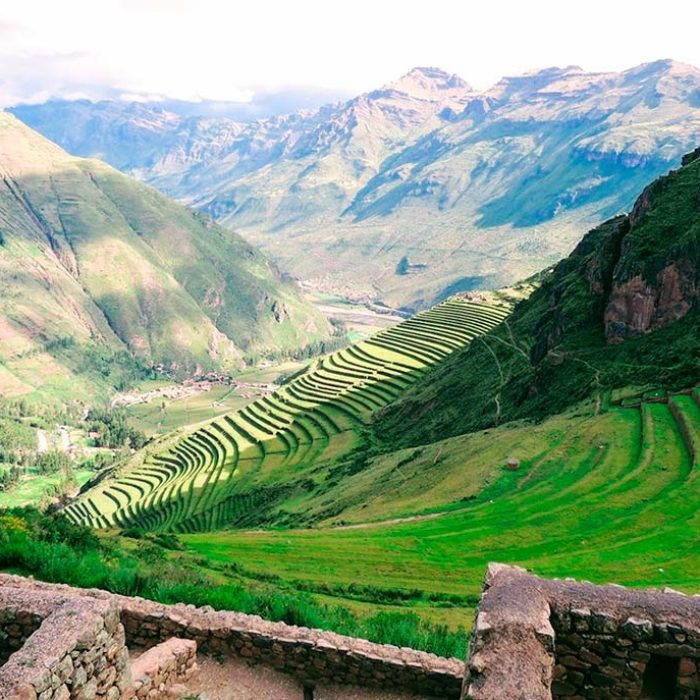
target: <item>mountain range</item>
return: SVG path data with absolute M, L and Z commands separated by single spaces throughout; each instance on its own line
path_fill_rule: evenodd
M 71 156 L 6 112 L 0 114 L 0 393 L 14 395 L 47 388 L 64 397 L 91 396 L 113 383 L 115 367 L 132 362 L 144 367 L 160 366 L 177 374 L 238 368 L 247 353 L 296 349 L 331 336 L 328 322 L 266 258 L 237 235 L 211 222 L 208 217 L 173 202 L 162 194 L 103 163 Z
M 375 431 L 378 439 L 393 450 L 398 445 L 418 444 L 518 420 L 539 421 L 586 399 L 597 414 L 606 408 L 603 404 L 622 388 L 659 386 L 678 391 L 696 384 L 700 375 L 700 312 L 700 147 L 682 158 L 683 165 L 645 187 L 629 213 L 614 217 L 592 229 L 569 255 L 543 276 L 542 284 L 526 299 L 518 304 L 509 318 L 496 331 L 454 354 L 423 377 L 412 392 L 377 416 Z
M 499 287 L 554 263 L 576 246 L 582 231 L 603 218 L 628 209 L 642 186 L 665 171 L 700 142 L 700 69 L 665 59 L 619 72 L 589 73 L 577 67 L 551 68 L 504 79 L 485 92 L 476 91 L 462 79 L 435 68 L 416 68 L 397 81 L 342 103 L 246 123 L 226 118 L 186 116 L 155 105 L 119 102 L 56 102 L 15 108 L 15 115 L 74 154 L 99 157 L 207 214 L 260 247 L 284 269 L 308 284 L 352 295 L 365 294 L 397 306 L 418 309 L 457 291 Z

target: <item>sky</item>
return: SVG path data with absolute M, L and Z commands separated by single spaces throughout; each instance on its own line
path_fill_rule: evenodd
M 415 66 L 436 66 L 458 74 L 477 89 L 487 89 L 501 77 L 555 65 L 579 65 L 587 70 L 619 70 L 661 58 L 670 58 L 700 66 L 700 42 L 696 36 L 700 20 L 700 2 L 673 0 L 649 2 L 645 0 L 532 1 L 408 0 L 243 0 L 6 0 L 0 3 L 0 107 L 55 98 L 100 97 L 200 99 L 250 102 L 262 95 L 295 88 L 323 96 L 351 96 L 394 80 Z

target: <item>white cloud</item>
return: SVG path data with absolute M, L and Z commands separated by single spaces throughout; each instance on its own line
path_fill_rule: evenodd
M 435 65 L 458 73 L 478 88 L 486 88 L 504 74 L 515 74 L 541 66 L 578 64 L 589 70 L 619 69 L 665 56 L 700 65 L 700 45 L 695 34 L 700 23 L 700 5 L 686 0 L 668 0 L 663 4 L 625 0 L 591 0 L 583 5 L 551 0 L 472 2 L 465 0 L 434 0 L 430 3 L 407 0 L 355 0 L 351 3 L 328 0 L 268 0 L 254 3 L 225 0 L 79 0 L 25 0 L 0 8 L 0 101 L 7 105 L 13 100 L 82 93 L 99 97 L 122 93 L 163 95 L 183 99 L 250 100 L 253 88 L 310 85 L 350 92 L 371 89 L 400 75 L 416 65 Z

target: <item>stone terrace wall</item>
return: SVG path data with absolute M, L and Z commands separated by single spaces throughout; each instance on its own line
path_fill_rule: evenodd
M 64 597 L 90 598 L 116 604 L 126 632 L 126 642 L 131 647 L 150 647 L 172 637 L 193 639 L 202 653 L 225 656 L 233 655 L 252 659 L 293 675 L 303 683 L 310 685 L 331 683 L 407 690 L 411 692 L 450 700 L 459 698 L 465 671 L 464 663 L 411 649 L 373 643 L 332 633 L 266 621 L 256 616 L 184 605 L 167 606 L 140 599 L 114 595 L 103 591 L 74 589 L 67 586 L 47 584 L 20 577 L 0 574 L 0 587 L 12 586 Z
M 137 700 L 147 700 L 155 693 L 162 693 L 176 684 L 188 679 L 197 669 L 196 657 L 197 651 L 196 641 L 173 638 L 149 649 L 136 659 L 131 666 L 134 693 Z
M 4 587 L 0 590 L 0 607 L 11 617 L 15 609 L 19 627 L 24 630 L 30 629 L 37 617 L 44 620 L 0 669 L 0 697 L 4 700 L 67 700 L 72 697 L 87 700 L 118 700 L 127 696 L 131 685 L 124 629 L 119 620 L 118 607 L 113 601 L 104 600 L 60 597 L 49 601 L 44 592 Z M 26 617 L 26 624 L 18 622 Z
M 677 700 L 700 700 L 700 679 L 697 672 L 700 659 L 700 598 L 687 596 L 674 592 L 636 591 L 613 585 L 600 586 L 572 581 L 545 581 L 514 567 L 491 565 L 488 570 L 473 634 L 470 657 L 462 697 L 477 700 L 547 700 L 555 698 L 604 700 L 610 698 L 673 698 Z
M 50 608 L 46 607 L 39 611 L 34 602 L 26 599 L 15 599 L 10 602 L 7 589 L 0 589 L 0 666 L 6 662 L 11 654 L 20 649 L 28 638 L 38 629 L 44 618 L 50 614 Z

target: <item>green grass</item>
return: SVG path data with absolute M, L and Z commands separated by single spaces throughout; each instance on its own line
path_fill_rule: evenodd
M 351 602 L 349 606 L 339 605 L 337 600 L 305 591 L 294 591 L 263 581 L 252 582 L 240 576 L 236 570 L 220 570 L 204 566 L 190 554 L 179 551 L 179 543 L 172 537 L 152 537 L 133 530 L 128 538 L 104 532 L 99 539 L 92 530 L 74 525 L 62 516 L 41 514 L 35 509 L 0 510 L 0 570 L 30 575 L 42 580 L 92 588 L 96 587 L 131 596 L 140 596 L 165 603 L 186 603 L 226 610 L 235 610 L 291 624 L 330 630 L 379 642 L 422 649 L 446 656 L 464 657 L 468 638 L 464 629 L 451 630 L 446 624 L 430 622 L 413 611 L 385 606 L 381 609 L 362 609 L 362 603 Z
M 60 484 L 65 478 L 62 473 L 50 474 L 39 474 L 34 470 L 30 470 L 22 478 L 18 484 L 7 491 L 0 491 L 0 508 L 6 508 L 39 504 L 47 499 L 47 490 Z M 94 471 L 85 469 L 77 469 L 74 473 L 76 486 L 80 486 L 86 482 L 94 475 Z
M 149 403 L 144 403 L 131 406 L 126 410 L 131 425 L 143 431 L 148 435 L 154 435 L 174 430 L 189 425 L 212 419 L 224 413 L 235 411 L 247 404 L 250 400 L 244 398 L 230 386 L 215 386 L 209 391 L 171 401 L 166 399 L 166 406 L 165 411 L 161 411 L 162 400 L 156 399 Z
M 522 565 L 546 576 L 573 576 L 599 582 L 612 581 L 633 586 L 671 586 L 689 591 L 700 591 L 700 555 L 696 546 L 699 518 L 698 471 L 692 465 L 677 422 L 666 404 L 644 404 L 641 409 L 617 408 L 595 417 L 585 405 L 575 414 L 554 417 L 539 425 L 509 426 L 444 441 L 443 446 L 449 458 L 439 464 L 431 478 L 429 465 L 440 446 L 433 445 L 405 464 L 404 487 L 388 476 L 400 455 L 381 456 L 346 485 L 344 493 L 354 487 L 361 496 L 334 521 L 357 522 L 385 519 L 350 530 L 324 526 L 316 529 L 248 532 L 242 531 L 186 535 L 182 539 L 190 549 L 216 563 L 235 561 L 249 572 L 308 587 L 362 585 L 388 589 L 419 591 L 424 601 L 435 595 L 478 596 L 486 563 L 496 561 Z M 700 428 L 698 406 L 685 398 L 678 404 L 690 425 Z M 392 524 L 386 519 L 429 512 L 440 516 Z M 505 471 L 505 458 L 512 453 L 522 461 L 519 471 Z M 443 608 L 437 601 L 425 613 L 443 620 Z M 400 452 L 407 460 L 413 451 Z M 378 484 L 376 494 L 368 484 Z

